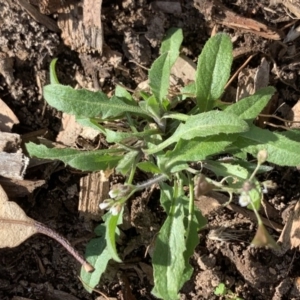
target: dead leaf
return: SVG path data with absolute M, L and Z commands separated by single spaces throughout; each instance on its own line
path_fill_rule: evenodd
M 73 115 L 69 115 L 65 113 L 63 113 L 62 119 L 62 123 L 60 131 L 56 139 L 56 142 L 61 143 L 64 145 L 69 146 L 74 146 L 77 138 L 80 133 L 82 130 L 82 126 L 76 122 L 75 116 Z
M 32 235 L 38 232 L 34 225 L 34 220 L 28 217 L 22 209 L 14 202 L 9 201 L 7 196 L 5 192 L 0 185 L 0 248 L 9 247 L 15 247 L 19 245 Z
M 296 123 L 292 123 L 286 122 L 289 127 L 292 128 L 300 128 L 300 99 L 292 108 L 287 116 L 287 119 L 294 122 Z
M 0 131 L 7 132 L 11 132 L 13 125 L 18 124 L 19 124 L 19 121 L 15 114 L 13 112 L 6 104 L 1 98 L 0 100 Z
M 31 236 L 37 233 L 40 233 L 48 236 L 54 239 L 58 242 L 85 268 L 86 272 L 91 272 L 95 270 L 71 245 L 66 239 L 51 229 L 27 216 L 23 210 L 19 207 L 17 203 L 10 201 L 1 185 L 0 187 L 0 248 L 11 247 L 15 247 L 19 245 Z

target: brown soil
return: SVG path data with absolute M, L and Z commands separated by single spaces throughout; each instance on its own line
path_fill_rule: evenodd
M 38 23 L 15 1 L 0 0 L 0 51 L 13 59 L 13 72 L 0 75 L 0 97 L 14 112 L 21 122 L 13 131 L 22 135 L 41 129 L 48 129 L 48 138 L 54 140 L 60 128 L 61 114 L 44 103 L 40 87 L 49 82 L 48 75 L 49 64 L 54 57 L 58 57 L 58 75 L 62 83 L 75 86 L 75 72 L 88 84 L 98 84 L 106 92 L 112 90 L 116 81 L 133 89 L 147 77 L 147 72 L 130 60 L 149 67 L 157 56 L 161 40 L 166 30 L 171 27 L 182 27 L 184 34 L 182 52 L 195 61 L 215 25 L 203 9 L 203 5 L 212 1 L 185 0 L 168 2 L 166 10 L 159 8 L 155 2 L 143 0 L 102 0 L 102 23 L 104 30 L 105 50 L 103 55 L 76 52 L 65 46 L 59 34 Z M 216 286 L 222 282 L 242 299 L 300 299 L 300 256 L 297 250 L 290 250 L 280 257 L 270 250 L 251 248 L 249 244 L 257 226 L 242 215 L 224 207 L 208 215 L 209 228 L 221 227 L 246 230 L 246 235 L 239 238 L 222 241 L 208 238 L 209 229 L 199 232 L 199 244 L 191 261 L 194 267 L 194 274 L 181 290 L 181 299 L 220 299 L 212 293 Z M 91 295 L 85 291 L 78 277 L 80 267 L 71 256 L 54 241 L 44 236 L 35 235 L 18 247 L 10 249 L 0 249 L 0 299 L 49 299 L 54 300 L 67 299 L 106 299 L 95 292 Z M 153 282 L 150 257 L 144 255 L 165 216 L 157 208 L 159 191 L 155 189 L 150 192 L 145 192 L 132 199 L 128 206 L 131 222 L 125 229 L 120 251 L 123 255 L 124 263 L 117 266 L 113 264 L 98 286 L 101 292 L 114 299 L 155 299 L 150 293 Z M 80 252 L 84 253 L 85 246 L 97 223 L 84 221 L 78 213 L 79 178 L 85 175 L 60 164 L 53 163 L 47 166 L 42 165 L 29 170 L 26 175 L 28 179 L 46 179 L 46 184 L 28 197 L 14 199 L 30 217 L 51 227 L 70 240 Z M 257 53 L 247 67 L 254 68 L 260 64 L 260 59 L 264 56 L 273 61 L 282 73 L 282 81 L 271 71 L 269 83 L 277 88 L 277 109 L 283 102 L 291 108 L 299 98 L 299 65 L 296 54 L 291 58 L 284 52 L 278 53 L 282 49 L 278 41 L 226 25 L 217 25 L 216 30 L 228 32 L 234 42 L 234 48 L 247 51 L 234 60 L 234 71 L 238 69 L 251 53 Z M 223 4 L 241 16 L 261 22 L 270 28 L 283 29 L 291 20 L 280 0 L 274 7 L 267 1 L 240 0 L 234 1 L 221 0 Z M 272 221 L 282 224 L 281 214 L 293 201 L 298 199 L 300 190 L 298 169 L 276 168 L 266 176 L 277 183 L 277 188 L 266 195 L 266 199 L 276 212 Z M 105 58 L 105 51 L 115 51 L 122 62 L 117 68 Z M 181 12 L 166 11 L 176 3 L 181 7 Z M 270 229 L 270 233 L 277 239 L 280 233 Z M 299 52 L 297 39 L 292 46 Z M 282 31 L 284 38 L 290 27 Z M 57 13 L 49 16 L 56 21 Z M 235 80 L 231 86 L 238 86 Z

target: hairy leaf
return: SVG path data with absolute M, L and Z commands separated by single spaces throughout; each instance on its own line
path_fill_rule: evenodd
M 237 134 L 233 134 L 227 135 L 222 133 L 216 136 L 202 137 L 197 137 L 189 141 L 188 144 L 184 139 L 180 139 L 176 145 L 175 149 L 172 151 L 168 151 L 166 157 L 170 158 L 169 164 L 173 164 L 177 162 L 191 162 L 203 160 L 213 155 L 221 153 L 225 150 L 224 149 L 237 139 Z
M 241 133 L 240 137 L 232 144 L 236 147 L 244 152 L 250 153 L 254 156 L 256 156 L 259 150 L 266 150 L 268 155 L 267 161 L 281 166 L 300 166 L 300 161 L 299 142 L 297 142 L 288 138 L 283 134 L 269 131 L 269 130 L 259 128 L 253 125 L 247 133 Z
M 167 35 L 165 39 L 162 44 L 161 51 L 162 54 L 155 60 L 151 67 L 149 71 L 149 85 L 153 94 L 158 101 L 162 103 L 163 99 L 167 96 L 169 85 L 170 75 L 171 69 L 176 60 L 179 55 L 179 48 L 181 44 L 183 38 L 181 29 L 171 29 Z
M 110 149 L 90 151 L 82 151 L 74 149 L 66 148 L 59 149 L 57 148 L 48 148 L 43 145 L 38 145 L 31 143 L 26 144 L 26 148 L 30 155 L 40 158 L 54 160 L 59 160 L 72 167 L 84 171 L 94 171 L 99 170 L 110 169 L 116 166 L 119 161 L 122 157 L 115 155 L 109 155 L 117 151 L 111 151 Z
M 227 112 L 235 114 L 240 118 L 246 120 L 254 120 L 267 104 L 276 90 L 272 87 L 267 87 L 261 89 L 253 95 L 245 98 L 232 105 L 228 106 L 225 110 Z
M 155 285 L 152 292 L 155 296 L 167 300 L 174 300 L 179 299 L 178 292 L 182 284 L 182 275 L 185 269 L 185 264 L 184 251 L 186 250 L 185 245 L 185 241 L 184 212 L 180 197 L 176 197 L 173 201 L 171 210 L 156 239 L 152 262 L 153 262 L 154 280 Z
M 169 145 L 178 141 L 181 139 L 186 140 L 190 140 L 196 137 L 203 137 L 215 135 L 222 133 L 226 134 L 244 132 L 248 130 L 248 124 L 244 121 L 240 119 L 235 115 L 221 111 L 211 111 L 195 115 L 190 117 L 185 124 L 181 123 L 177 129 L 171 137 L 155 147 L 155 148 L 145 151 L 149 154 L 157 153 L 162 150 Z
M 76 116 L 77 117 L 88 117 L 86 118 L 100 117 L 104 119 L 121 115 L 122 113 L 129 112 L 143 114 L 143 111 L 137 106 L 127 104 L 115 96 L 110 99 L 102 91 L 94 92 L 84 89 L 76 90 L 71 87 L 58 84 L 51 84 L 44 87 L 43 92 L 44 97 L 51 106 L 59 110 Z
M 85 256 L 88 262 L 95 267 L 94 273 L 86 272 L 84 268 L 81 268 L 81 272 L 80 275 L 83 283 L 86 290 L 91 293 L 93 289 L 99 282 L 102 275 L 105 271 L 109 260 L 113 258 L 110 253 L 107 247 L 106 241 L 104 236 L 105 232 L 105 226 L 101 224 L 101 225 L 97 226 L 102 228 L 103 236 L 90 240 L 86 247 L 86 251 Z
M 220 98 L 224 90 L 224 88 L 230 75 L 232 60 L 233 59 L 232 52 L 232 44 L 228 35 L 220 33 L 216 35 L 208 40 L 203 49 L 198 59 L 195 82 L 196 86 L 196 96 L 197 104 L 201 112 L 209 111 L 215 106 L 215 101 Z
M 113 215 L 110 213 L 108 213 L 107 218 L 105 222 L 106 228 L 106 233 L 105 237 L 109 254 L 112 258 L 113 259 L 118 262 L 122 262 L 118 255 L 116 247 L 116 235 L 118 231 L 117 230 L 117 225 L 118 225 L 122 222 L 123 210 L 117 215 Z

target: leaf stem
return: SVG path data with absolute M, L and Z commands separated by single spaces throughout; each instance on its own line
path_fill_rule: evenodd
M 153 185 L 154 184 L 165 180 L 168 179 L 168 176 L 164 174 L 160 174 L 160 175 L 154 177 L 142 183 L 137 184 L 135 187 L 136 190 L 139 190 L 144 189 Z

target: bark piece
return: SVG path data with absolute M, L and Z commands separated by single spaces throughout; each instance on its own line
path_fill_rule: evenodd
M 102 214 L 103 216 L 103 211 L 100 210 L 99 205 L 104 200 L 109 198 L 108 194 L 110 189 L 110 185 L 108 176 L 102 171 L 95 173 L 91 173 L 84 177 L 80 181 L 80 189 L 79 202 L 78 209 L 81 213 L 86 219 L 91 219 L 97 221 L 101 220 Z
M 21 142 L 21 138 L 20 135 L 12 133 L 0 132 L 0 152 L 4 151 L 10 153 L 19 151 Z
M 103 34 L 101 22 L 101 10 L 102 0 L 84 0 L 83 4 L 77 3 L 67 9 L 66 8 L 64 13 L 60 13 L 58 17 L 58 25 L 62 32 L 62 38 L 65 44 L 71 47 L 71 49 L 81 53 L 84 52 L 97 51 L 101 54 L 102 53 L 103 39 Z
M 25 154 L 19 153 L 11 153 L 1 152 L 0 155 L 0 165 L 1 163 L 0 175 L 7 178 L 10 178 L 22 180 L 29 162 L 29 158 L 24 155 Z
M 1 52 L 0 53 L 0 74 L 5 78 L 6 82 L 9 86 L 14 82 L 13 69 L 13 59 L 10 57 L 9 57 L 7 53 Z M 1 114 L 3 114 L 3 112 L 1 109 Z

